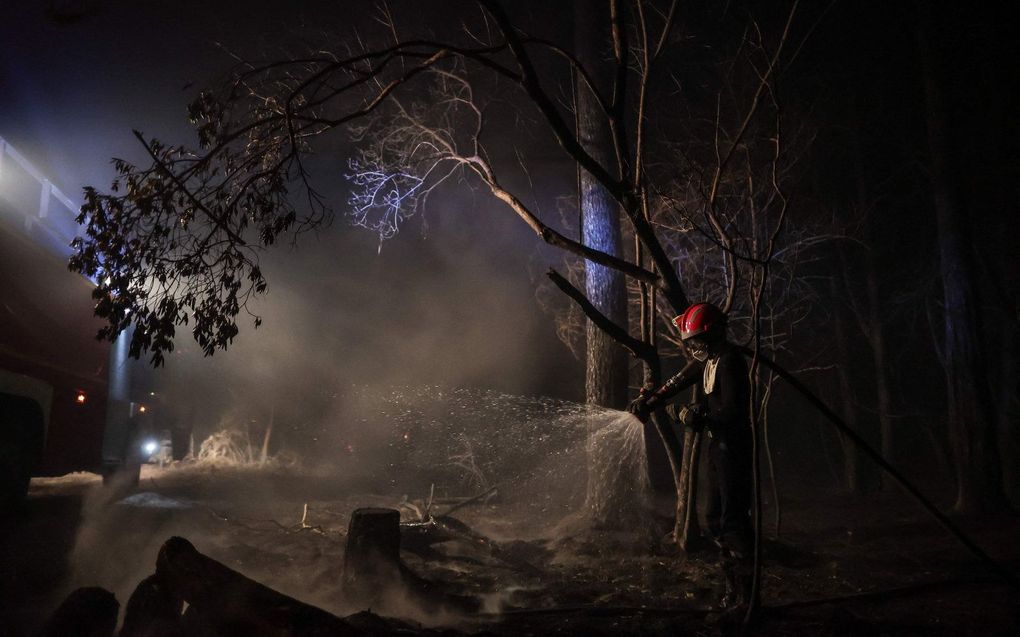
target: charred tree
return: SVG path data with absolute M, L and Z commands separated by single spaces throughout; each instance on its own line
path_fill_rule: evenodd
M 697 512 L 697 478 L 698 474 L 701 439 L 700 434 L 689 428 L 685 428 L 683 440 L 683 457 L 680 472 L 680 482 L 682 486 L 677 490 L 676 516 L 673 537 L 677 547 L 682 554 L 686 555 L 698 549 L 697 541 L 701 535 Z
M 866 272 L 867 280 L 868 318 L 869 327 L 867 335 L 871 347 L 880 434 L 880 447 L 883 457 L 891 463 L 895 461 L 895 432 L 892 415 L 892 402 L 888 369 L 884 322 L 881 313 L 881 299 L 879 269 L 875 256 L 869 253 L 866 257 L 867 261 Z
M 611 337 L 588 319 L 586 323 L 586 351 L 585 395 L 587 403 L 619 409 L 625 407 L 627 400 L 628 370 L 626 351 Z M 619 205 L 603 184 L 579 164 L 577 170 L 581 238 L 582 244 L 618 258 L 623 258 Z M 607 46 L 611 20 L 608 2 L 583 3 L 577 2 L 574 9 L 575 47 L 579 62 L 587 68 L 592 79 L 601 86 L 611 83 L 611 66 L 605 62 L 614 54 Z M 574 81 L 576 130 L 578 140 L 596 162 L 603 166 L 614 166 L 613 138 L 607 121 L 590 86 L 577 74 Z M 588 260 L 584 264 L 586 295 L 595 307 L 617 325 L 627 326 L 626 286 L 623 272 Z
M 368 606 L 377 605 L 380 596 L 387 590 L 399 585 L 400 575 L 400 514 L 397 510 L 380 508 L 361 508 L 353 512 L 349 526 L 345 550 L 344 569 L 342 579 L 344 593 L 358 603 L 364 603 Z
M 879 255 L 881 233 L 878 226 L 880 221 L 876 209 L 876 199 L 870 190 L 867 176 L 862 134 L 866 127 L 859 107 L 855 100 L 854 109 L 858 126 L 852 144 L 856 177 L 856 188 L 857 206 L 862 213 L 868 247 L 864 256 L 865 263 L 866 311 L 856 311 L 860 327 L 870 345 L 879 425 L 880 447 L 883 457 L 890 463 L 895 462 L 895 437 L 892 416 L 892 402 L 888 369 L 887 350 L 885 334 L 888 317 L 883 314 L 880 274 L 881 266 Z M 844 276 L 849 272 L 844 265 Z
M 967 199 L 956 159 L 958 155 L 957 142 L 954 138 L 951 107 L 943 90 L 944 63 L 935 44 L 940 38 L 937 21 L 925 3 L 917 3 L 921 18 L 914 28 L 923 81 L 927 133 L 944 309 L 944 335 L 943 352 L 947 386 L 949 432 L 957 474 L 956 512 L 966 514 L 978 514 L 1002 509 L 1005 504 L 993 401 L 984 346 L 976 264 Z
M 844 318 L 838 306 L 833 309 L 835 314 L 834 321 L 836 350 L 839 362 L 836 368 L 843 421 L 853 430 L 859 431 L 857 419 L 856 398 L 854 394 L 849 367 L 851 363 L 847 345 L 847 336 Z M 845 435 L 840 434 L 839 438 L 843 457 L 843 485 L 849 493 L 857 495 L 862 491 L 860 477 L 860 461 L 858 449 Z M 832 281 L 831 294 L 833 300 L 837 299 L 836 283 Z

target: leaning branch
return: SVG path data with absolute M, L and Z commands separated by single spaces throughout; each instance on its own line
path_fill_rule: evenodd
M 657 274 L 638 265 L 568 238 L 542 222 L 519 198 L 501 186 L 489 165 L 481 157 L 459 158 L 470 165 L 490 189 L 494 196 L 504 202 L 542 238 L 546 243 L 580 256 L 588 260 L 613 269 L 644 283 L 662 288 L 662 280 Z
M 582 311 L 597 327 L 630 352 L 637 358 L 651 365 L 657 363 L 657 355 L 655 347 L 648 343 L 633 337 L 621 326 L 612 321 L 596 308 L 586 296 L 568 280 L 554 269 L 550 269 L 546 274 L 556 286 L 576 303 Z
M 740 145 L 754 115 L 757 111 L 762 95 L 770 86 L 770 81 L 789 35 L 790 29 L 800 0 L 795 0 L 791 8 L 776 50 L 759 82 L 749 107 L 739 128 L 726 153 L 717 164 L 710 189 L 709 196 L 710 203 L 714 205 L 720 181 L 725 170 Z
M 520 68 L 520 85 L 542 113 L 561 147 L 585 170 L 595 178 L 624 209 L 642 243 L 648 248 L 649 254 L 663 282 L 660 286 L 666 297 L 677 312 L 682 312 L 689 304 L 679 279 L 669 259 L 650 224 L 641 216 L 639 201 L 625 180 L 619 179 L 610 174 L 608 170 L 585 150 L 539 82 L 537 72 L 520 36 L 497 0 L 478 0 L 499 26 Z
M 198 210 L 200 210 L 236 244 L 243 247 L 247 243 L 235 232 L 229 227 L 223 219 L 212 211 L 195 196 L 186 186 L 174 172 L 171 167 L 165 164 L 145 139 L 140 131 L 134 130 L 133 133 L 146 150 L 157 167 L 167 176 Z
M 606 188 L 618 202 L 623 203 L 625 187 L 622 181 L 612 176 L 604 166 L 585 150 L 546 92 L 541 86 L 536 70 L 519 34 L 498 2 L 494 0 L 478 0 L 499 26 L 520 69 L 520 85 L 542 113 L 560 144 L 577 162 Z
M 1014 572 L 992 558 L 943 513 L 912 483 L 836 414 L 816 395 L 788 371 L 766 356 L 759 353 L 758 360 L 786 381 L 831 422 L 845 437 L 851 441 L 866 455 L 878 465 L 919 503 L 946 530 L 976 557 L 1012 587 L 1020 589 L 1020 577 Z M 741 347 L 742 354 L 749 357 L 754 356 L 754 352 L 745 347 Z

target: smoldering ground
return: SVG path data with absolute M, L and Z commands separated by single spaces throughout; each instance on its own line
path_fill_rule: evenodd
M 559 401 L 472 390 L 445 390 L 429 387 L 390 392 L 383 402 L 395 427 L 377 426 L 375 434 L 358 438 L 359 451 L 387 467 L 383 475 L 366 476 L 346 458 L 328 467 L 320 460 L 315 470 L 198 461 L 162 470 L 146 467 L 138 493 L 117 498 L 96 483 L 86 497 L 66 588 L 101 584 L 125 601 L 138 581 L 152 573 L 160 545 L 173 534 L 187 537 L 202 551 L 245 574 L 280 591 L 344 616 L 362 609 L 347 600 L 340 587 L 346 526 L 352 511 L 361 506 L 399 507 L 405 522 L 418 522 L 452 509 L 468 493 L 486 496 L 456 512 L 456 516 L 499 547 L 499 552 L 482 550 L 471 542 L 446 542 L 430 557 L 406 550 L 404 556 L 414 572 L 444 584 L 456 593 L 479 597 L 489 613 L 520 602 L 550 604 L 565 592 L 550 585 L 543 574 L 552 561 L 568 571 L 599 561 L 585 551 L 622 550 L 627 554 L 646 552 L 656 541 L 658 532 L 646 475 L 642 426 L 629 415 Z M 396 587 L 375 604 L 375 611 L 432 625 L 462 623 L 465 618 L 453 608 L 422 603 Z M 420 439 L 397 453 L 387 435 L 413 429 Z
M 223 430 L 233 431 L 260 446 L 271 421 L 270 456 L 291 450 L 302 462 L 297 473 L 204 467 L 189 474 L 146 474 L 141 493 L 160 493 L 119 504 L 96 487 L 85 500 L 66 585 L 107 585 L 123 603 L 134 585 L 153 570 L 158 546 L 173 533 L 191 538 L 200 549 L 281 590 L 340 611 L 334 591 L 343 547 L 336 539 L 352 506 L 398 503 L 404 495 L 422 502 L 433 483 L 457 496 L 472 495 L 484 480 L 499 481 L 492 467 L 467 471 L 450 464 L 470 461 L 465 437 L 433 432 L 425 426 L 444 417 L 432 391 L 396 409 L 394 387 L 494 390 L 514 395 L 550 394 L 577 399 L 580 390 L 578 364 L 556 338 L 552 324 L 538 307 L 528 265 L 550 258 L 529 230 L 492 199 L 466 190 L 438 201 L 381 248 L 373 234 L 348 227 L 342 212 L 344 157 L 339 154 L 321 166 L 340 212 L 330 229 L 301 236 L 295 249 L 281 244 L 263 255 L 270 293 L 249 308 L 264 319 L 258 332 L 246 326 L 229 351 L 204 359 L 186 333 L 179 334 L 176 352 L 138 388 L 152 394 L 152 419 L 157 429 L 192 431 L 197 451 L 204 439 Z M 15 139 L 71 194 L 83 183 L 102 185 L 110 179 L 105 157 L 138 155 L 128 130 L 133 127 L 175 142 L 193 139 L 183 121 L 187 94 L 230 62 L 221 50 L 210 56 L 218 17 L 194 31 L 188 17 L 156 20 L 170 33 L 187 32 L 188 48 L 140 94 L 132 86 L 152 55 L 145 48 L 150 22 L 136 24 L 143 17 L 124 10 L 115 22 L 99 20 L 89 34 L 126 31 L 118 50 L 91 47 L 94 64 L 119 70 L 95 76 L 91 85 L 60 81 L 67 67 L 48 64 L 61 72 L 31 74 L 32 65 L 5 72 L 19 88 L 20 107 L 3 110 L 4 119 L 37 135 Z M 512 422 L 491 407 L 474 411 L 475 432 L 492 434 L 468 444 L 542 458 L 554 434 L 539 427 L 518 430 L 522 438 L 511 440 Z M 562 518 L 554 503 L 562 480 L 532 485 L 539 512 Z M 334 536 L 292 529 L 308 501 L 312 524 L 328 526 Z M 92 122 L 84 128 L 60 104 L 78 103 Z M 63 52 L 85 33 L 51 33 Z M 581 466 L 579 458 L 553 454 L 547 458 L 566 467 Z M 244 35 L 234 32 L 224 44 L 233 50 L 244 49 Z M 256 527 L 262 540 L 230 537 Z M 37 61 L 50 60 L 60 51 L 42 50 Z M 307 543 L 281 550 L 282 538 Z M 474 481 L 450 485 L 464 470 Z M 515 519 L 518 532 L 540 530 Z M 340 513 L 330 514 L 315 502 L 328 502 Z
M 189 429 L 199 456 L 204 439 L 230 430 L 258 453 L 265 440 L 270 458 L 297 457 L 297 466 L 235 467 L 210 462 L 165 473 L 147 473 L 140 489 L 165 496 L 112 503 L 98 490 L 87 499 L 67 585 L 107 586 L 124 602 L 137 582 L 152 572 L 159 547 L 172 534 L 187 537 L 202 551 L 276 589 L 341 614 L 360 609 L 344 607 L 338 587 L 347 517 L 358 506 L 396 506 L 405 496 L 422 508 L 431 491 L 437 500 L 468 497 L 496 486 L 509 509 L 495 509 L 478 522 L 500 540 L 533 539 L 584 504 L 587 458 L 581 406 L 527 395 L 558 388 L 561 395 L 575 394 L 576 364 L 537 305 L 527 264 L 536 257 L 535 241 L 514 219 L 466 196 L 429 212 L 427 234 L 415 223 L 380 250 L 376 238 L 337 219 L 329 231 L 301 236 L 296 247 L 282 246 L 263 255 L 271 289 L 250 308 L 264 319 L 258 331 L 242 324 L 242 333 L 228 351 L 204 358 L 184 332 L 164 368 L 147 371 L 144 386 L 155 391 L 150 417 L 158 430 Z M 505 573 L 506 582 L 475 581 L 473 593 L 488 595 L 490 609 L 503 591 L 524 585 Z M 425 621 L 450 621 L 448 615 L 391 600 L 394 612 Z M 308 503 L 307 524 L 323 531 L 298 528 Z M 637 468 L 624 476 L 644 476 Z

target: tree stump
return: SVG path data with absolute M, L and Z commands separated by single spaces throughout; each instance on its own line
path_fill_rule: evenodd
M 398 510 L 382 508 L 361 508 L 354 511 L 349 525 L 342 578 L 342 587 L 345 594 L 352 602 L 369 607 L 375 605 L 387 589 L 402 584 L 400 555 L 400 515 Z
M 477 612 L 481 603 L 475 598 L 450 592 L 445 584 L 428 580 L 411 571 L 400 559 L 400 516 L 397 510 L 382 508 L 362 508 L 354 511 L 349 525 L 342 582 L 342 589 L 349 603 L 366 608 L 384 608 L 395 599 L 409 601 L 426 609 L 444 608 L 461 612 Z M 449 525 L 443 525 L 444 538 L 462 537 L 463 534 L 454 533 Z
M 64 637 L 70 635 L 77 635 L 83 637 L 112 637 L 116 628 L 119 610 L 119 604 L 112 593 L 104 589 L 96 587 L 78 588 L 68 595 L 54 612 L 40 632 L 38 637 Z
M 127 603 L 124 621 L 118 637 L 159 637 L 177 635 L 180 628 L 179 624 L 183 609 L 183 600 L 173 595 L 156 575 L 151 575 L 138 584 Z

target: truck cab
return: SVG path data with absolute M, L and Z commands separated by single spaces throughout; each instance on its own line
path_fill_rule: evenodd
M 109 473 L 130 464 L 133 439 L 144 418 L 130 396 L 131 377 L 140 366 L 126 357 L 124 347 L 95 338 L 102 322 L 94 316 L 93 282 L 67 269 L 68 246 L 78 227 L 73 221 L 78 208 L 0 137 L 0 502 L 6 504 L 25 496 L 31 475 L 58 475 L 81 470 Z

